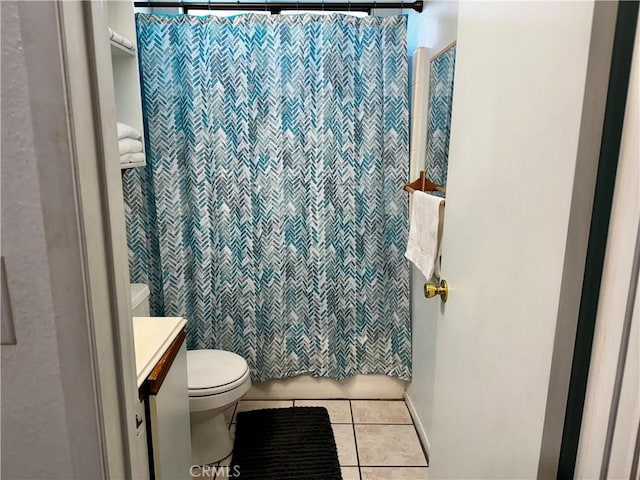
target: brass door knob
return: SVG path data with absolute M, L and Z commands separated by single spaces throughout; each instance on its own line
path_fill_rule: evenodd
M 446 302 L 448 298 L 448 285 L 445 279 L 441 281 L 439 286 L 431 283 L 424 283 L 424 293 L 425 297 L 430 298 L 440 295 L 442 302 Z

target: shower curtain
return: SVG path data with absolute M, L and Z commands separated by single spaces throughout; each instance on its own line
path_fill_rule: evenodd
M 358 374 L 381 373 L 409 380 L 411 372 L 408 266 L 403 254 L 407 231 L 407 199 L 402 187 L 408 176 L 408 92 L 405 17 L 368 17 L 300 15 L 282 16 L 243 15 L 229 18 L 138 14 L 137 29 L 145 128 L 147 167 L 130 171 L 123 177 L 132 281 L 150 284 L 152 315 L 187 317 L 188 348 L 219 348 L 236 352 L 248 360 L 254 381 L 306 374 L 340 379 Z

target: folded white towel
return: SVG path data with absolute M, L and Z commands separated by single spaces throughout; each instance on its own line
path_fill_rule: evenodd
M 146 164 L 146 158 L 144 152 L 138 152 L 136 153 L 127 153 L 123 155 L 120 155 L 120 165 L 139 164 Z
M 132 41 L 129 40 L 113 30 L 113 29 L 109 28 L 110 39 L 126 47 L 126 48 L 133 49 L 133 45 Z
M 437 264 L 439 259 L 439 238 L 438 234 L 440 222 L 440 204 L 443 199 L 420 191 L 414 191 L 413 196 L 411 219 L 407 247 L 405 255 L 423 273 L 427 280 L 431 279 L 435 272 L 439 273 L 439 268 Z
M 123 138 L 119 140 L 118 144 L 119 148 L 119 154 L 122 155 L 129 153 L 137 153 L 143 151 L 143 146 L 140 140 L 136 140 L 131 138 Z
M 131 138 L 135 140 L 139 140 L 143 137 L 140 132 L 134 128 L 128 125 L 118 122 L 117 125 L 117 134 L 119 140 L 125 138 Z

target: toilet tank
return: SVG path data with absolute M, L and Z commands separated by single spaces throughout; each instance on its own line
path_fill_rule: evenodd
M 146 284 L 130 284 L 131 293 L 131 297 L 132 317 L 150 317 L 149 296 L 150 291 Z

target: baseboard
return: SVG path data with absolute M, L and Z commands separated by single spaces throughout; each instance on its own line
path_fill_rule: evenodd
M 430 444 L 424 427 L 413 402 L 409 393 L 407 392 L 405 395 L 405 402 L 412 418 L 417 432 L 422 445 L 427 457 L 427 461 L 429 461 L 430 455 Z
M 334 398 L 357 399 L 403 399 L 408 382 L 384 375 L 359 375 L 340 381 L 327 378 L 317 378 L 305 376 L 254 383 L 243 399 L 264 400 L 311 399 L 330 399 Z

